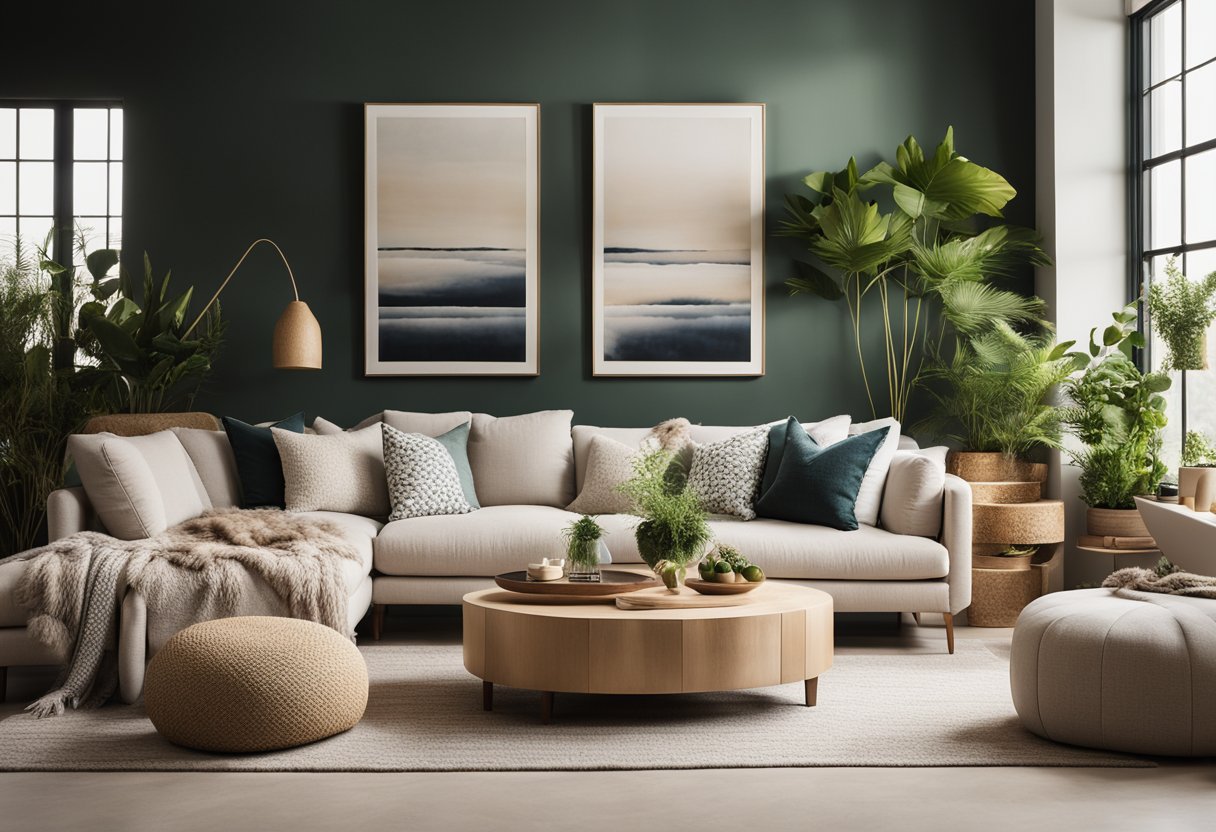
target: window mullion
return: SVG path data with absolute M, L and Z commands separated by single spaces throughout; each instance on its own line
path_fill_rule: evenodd
M 58 263 L 70 266 L 74 261 L 73 185 L 73 109 L 71 103 L 61 102 L 55 106 L 54 165 L 54 194 L 53 217 L 54 239 L 53 255 Z

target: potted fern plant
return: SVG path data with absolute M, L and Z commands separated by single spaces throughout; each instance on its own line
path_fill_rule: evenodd
M 1115 548 L 1113 538 L 1150 538 L 1148 531 L 1140 517 L 1134 501 L 1135 496 L 1154 493 L 1167 471 L 1160 457 L 1163 430 L 1167 422 L 1164 392 L 1172 386 L 1168 375 L 1158 372 L 1143 373 L 1131 359 L 1131 348 L 1144 345 L 1144 338 L 1136 329 L 1137 316 L 1134 304 L 1112 315 L 1114 321 L 1099 334 L 1096 327 L 1090 334 L 1090 360 L 1083 371 L 1064 385 L 1070 404 L 1064 408 L 1064 423 L 1082 444 L 1082 449 L 1070 452 L 1071 462 L 1080 467 L 1081 498 L 1087 505 L 1087 533 L 1094 538 L 1085 543 L 1103 548 Z M 1141 540 L 1141 549 L 1149 545 Z
M 640 556 L 671 589 L 682 586 L 688 563 L 701 559 L 713 537 L 699 495 L 687 485 L 686 475 L 674 452 L 666 449 L 654 449 L 640 454 L 633 459 L 634 475 L 619 486 L 620 491 L 632 500 L 634 513 L 642 518 L 634 530 Z

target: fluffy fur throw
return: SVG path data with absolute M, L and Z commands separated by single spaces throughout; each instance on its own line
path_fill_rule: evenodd
M 1101 586 L 1118 590 L 1132 590 L 1203 598 L 1216 599 L 1216 578 L 1179 571 L 1162 575 L 1152 570 L 1133 567 L 1129 567 L 1114 572 L 1105 579 Z
M 674 418 L 660 423 L 653 428 L 643 441 L 643 446 L 671 451 L 679 451 L 690 443 L 690 421 L 685 418 Z
M 244 576 L 249 572 L 261 578 L 281 598 L 292 617 L 318 622 L 349 636 L 342 562 L 360 558 L 334 523 L 273 510 L 213 511 L 145 540 L 122 541 L 94 532 L 82 532 L 9 559 L 30 561 L 16 589 L 16 601 L 31 613 L 27 623 L 32 637 L 71 656 L 53 691 L 27 708 L 39 716 L 59 715 L 66 705 L 75 707 L 99 705 L 110 697 L 117 683 L 117 666 L 114 655 L 118 609 L 128 588 L 141 593 L 150 611 L 193 609 L 198 621 L 230 615 L 243 600 Z

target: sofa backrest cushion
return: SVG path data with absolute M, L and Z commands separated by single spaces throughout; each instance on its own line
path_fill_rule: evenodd
M 120 437 L 107 433 L 69 436 L 68 451 L 75 463 L 88 498 L 108 532 L 115 537 L 128 540 L 142 539 L 159 534 L 167 528 L 198 516 L 213 506 L 195 467 L 182 444 L 171 431 L 167 430 L 143 436 Z
M 274 507 L 282 508 L 284 504 L 284 477 L 280 455 L 270 430 L 277 429 L 290 431 L 300 434 L 304 432 L 304 412 L 298 412 L 282 420 L 268 425 L 252 425 L 231 417 L 222 417 L 222 423 L 227 434 L 233 451 L 241 487 L 241 506 L 245 508 Z
M 564 508 L 575 498 L 575 482 L 571 430 L 573 412 L 569 410 L 552 410 L 507 417 L 496 417 L 482 413 L 473 414 L 468 447 L 469 459 L 478 500 L 482 506 L 511 505 L 542 505 Z
M 610 514 L 628 514 L 633 507 L 633 500 L 619 490 L 619 486 L 634 475 L 634 457 L 638 452 L 638 448 L 602 434 L 590 436 L 585 464 L 586 470 L 578 489 L 578 496 L 566 509 L 572 512 L 591 515 Z
M 884 492 L 880 515 L 883 528 L 895 533 L 935 538 L 940 534 L 941 528 L 946 470 L 945 465 L 947 447 L 932 447 L 919 450 L 899 450 L 893 455 Z
M 225 431 L 175 427 L 171 429 L 185 449 L 196 469 L 213 507 L 218 508 L 239 507 L 241 500 L 240 481 L 231 444 Z
M 585 425 L 575 425 L 572 429 L 572 442 L 575 465 L 576 489 L 580 495 L 584 487 L 590 460 L 592 439 L 600 435 L 626 446 L 635 451 L 639 449 L 642 441 L 651 433 L 651 428 L 616 428 Z
M 885 428 L 890 428 L 885 438 L 874 455 L 862 481 L 855 505 L 855 515 L 858 523 L 873 526 L 877 525 L 889 468 L 893 457 L 898 447 L 901 430 L 901 425 L 897 420 L 888 417 L 863 423 L 852 424 L 849 428 L 849 435 L 857 435 Z
M 285 509 L 292 512 L 329 511 L 354 514 L 375 518 L 385 518 L 391 512 L 383 456 L 382 426 L 378 423 L 361 430 L 328 435 L 309 435 L 273 428 L 272 435 L 281 457 L 285 486 Z
M 386 410 L 364 419 L 348 430 L 357 431 L 378 423 L 384 422 L 404 433 L 418 433 L 434 438 L 446 433 L 461 425 L 470 423 L 472 415 L 470 411 L 460 411 L 433 413 Z M 312 426 L 315 432 L 322 435 L 329 435 L 344 431 L 341 427 L 318 416 L 314 421 Z

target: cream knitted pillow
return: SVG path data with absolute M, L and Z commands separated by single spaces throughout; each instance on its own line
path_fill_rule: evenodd
M 381 424 L 377 423 L 362 430 L 331 435 L 309 435 L 273 428 L 272 433 L 281 458 L 285 484 L 285 509 L 292 512 L 331 511 L 381 518 L 389 515 L 390 507 L 384 467 Z

